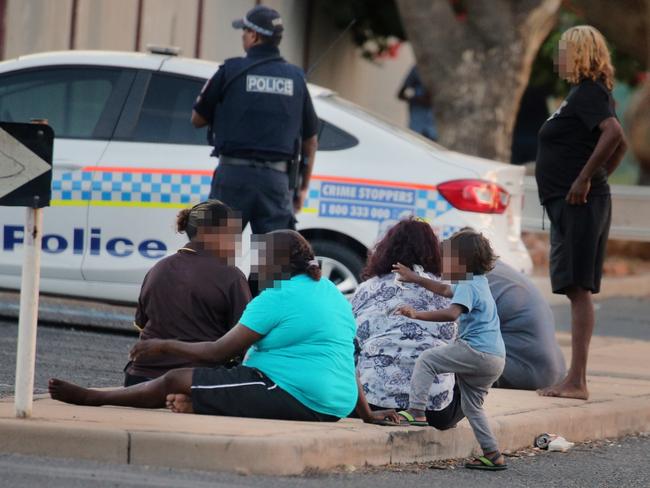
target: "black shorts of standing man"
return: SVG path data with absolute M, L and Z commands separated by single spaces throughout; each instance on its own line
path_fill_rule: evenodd
M 317 146 L 318 121 L 307 87 L 303 71 L 298 67 L 288 63 L 280 55 L 279 46 L 283 31 L 282 20 L 278 12 L 261 4 L 249 11 L 243 19 L 233 21 L 234 28 L 243 30 L 242 41 L 247 56 L 227 59 L 204 87 L 193 107 L 192 122 L 196 128 L 209 126 L 215 156 L 219 156 L 219 164 L 213 177 L 210 198 L 218 199 L 241 212 L 244 227 L 250 221 L 253 233 L 259 234 L 279 229 L 292 229 L 295 225 L 294 213 L 300 211 L 307 192 Z M 289 170 L 302 152 L 302 177 L 297 188 L 290 188 Z

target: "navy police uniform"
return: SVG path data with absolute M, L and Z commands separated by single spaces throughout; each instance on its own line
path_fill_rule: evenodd
M 214 148 L 213 155 L 218 156 L 220 161 L 213 177 L 210 198 L 216 198 L 241 212 L 244 226 L 250 221 L 253 233 L 264 233 L 279 229 L 294 228 L 293 195 L 289 187 L 289 161 L 297 156 L 301 141 L 317 135 L 318 119 L 315 113 L 302 70 L 284 60 L 276 46 L 267 43 L 251 46 L 246 56 L 228 59 L 205 85 L 194 106 L 194 110 L 211 125 Z M 261 6 L 251 10 L 243 20 L 233 22 L 233 26 L 268 32 L 256 24 L 262 24 L 254 13 L 258 11 L 278 13 Z M 272 25 L 277 26 L 277 20 Z

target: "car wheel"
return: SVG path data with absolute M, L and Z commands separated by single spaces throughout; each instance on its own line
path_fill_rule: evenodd
M 312 240 L 311 244 L 321 268 L 322 276 L 331 280 L 343 294 L 348 295 L 353 293 L 360 282 L 360 274 L 365 264 L 364 260 L 355 252 L 339 242 L 323 240 Z

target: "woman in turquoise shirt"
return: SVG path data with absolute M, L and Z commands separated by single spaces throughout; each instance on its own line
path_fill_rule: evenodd
M 160 408 L 165 406 L 175 412 L 292 420 L 335 421 L 348 415 L 357 406 L 358 415 L 368 422 L 394 418 L 394 412 L 371 412 L 359 390 L 353 359 L 353 343 L 356 327 L 350 304 L 331 281 L 322 279 L 320 270 L 309 243 L 296 231 L 278 231 L 264 236 L 265 262 L 270 263 L 260 268 L 259 281 L 264 290 L 247 307 L 238 324 L 216 342 L 189 343 L 172 340 L 151 339 L 137 343 L 131 351 L 131 358 L 138 359 L 163 355 L 172 355 L 199 361 L 225 362 L 229 359 L 246 353 L 243 364 L 233 368 L 187 368 L 173 370 L 154 380 L 127 388 L 105 391 L 84 388 L 56 379 L 50 379 L 49 390 L 52 398 L 69 403 L 88 405 L 112 405 L 148 408 Z

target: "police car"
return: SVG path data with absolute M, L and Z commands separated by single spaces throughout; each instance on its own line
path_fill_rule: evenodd
M 51 207 L 45 209 L 41 282 L 42 292 L 132 302 L 136 300 L 143 275 L 158 260 L 182 246 L 185 237 L 174 233 L 176 211 L 208 197 L 215 164 L 204 130 L 195 130 L 189 122 L 192 104 L 203 85 L 218 67 L 215 63 L 164 54 L 72 51 L 31 55 L 0 63 L 0 120 L 22 122 L 46 118 L 56 133 Z M 367 252 L 386 229 L 407 214 L 427 220 L 442 238 L 468 225 L 485 233 L 502 259 L 523 272 L 531 271 L 531 260 L 520 238 L 523 172 L 521 168 L 453 152 L 384 121 L 321 87 L 309 86 L 321 122 L 318 153 L 308 197 L 299 216 L 298 229 L 313 244 L 325 273 L 345 293 L 355 290 Z M 24 208 L 0 207 L 0 288 L 19 288 L 24 234 Z

